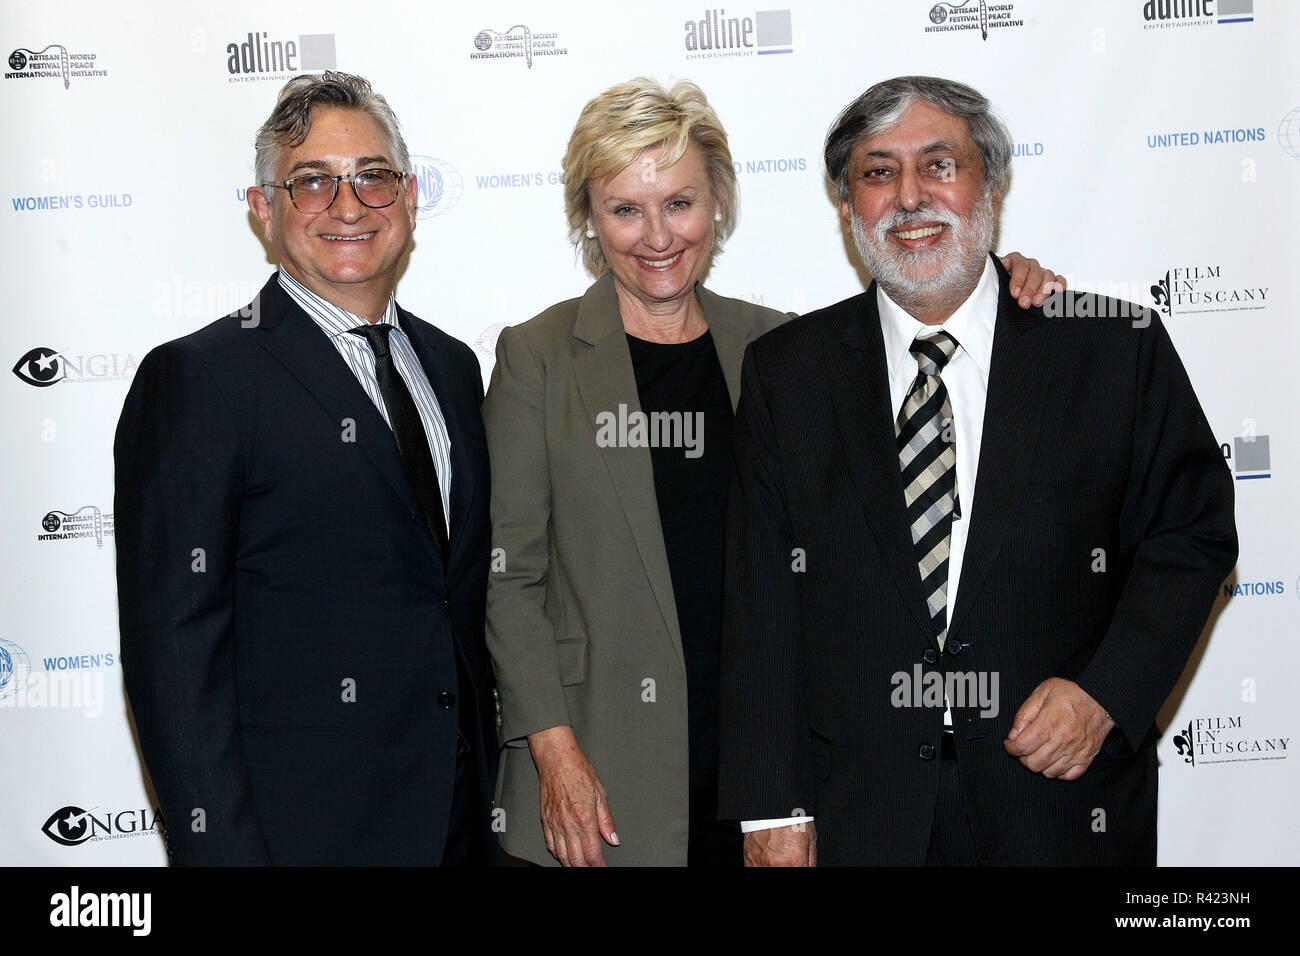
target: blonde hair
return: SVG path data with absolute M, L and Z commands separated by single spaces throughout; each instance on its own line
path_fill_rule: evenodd
M 591 210 L 588 182 L 617 175 L 647 149 L 663 148 L 658 168 L 665 168 L 677 162 L 693 142 L 704 154 L 712 196 L 721 219 L 715 224 L 713 256 L 733 230 L 737 208 L 737 185 L 726 133 L 700 87 L 686 79 L 678 81 L 668 90 L 652 79 L 640 77 L 611 87 L 586 104 L 571 135 L 563 161 L 565 203 L 570 239 L 580 251 L 585 268 L 596 278 L 609 268 L 598 238 L 585 237 Z

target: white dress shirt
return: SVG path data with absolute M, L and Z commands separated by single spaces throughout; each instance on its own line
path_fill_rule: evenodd
M 910 348 L 917 334 L 928 329 L 942 329 L 954 337 L 959 348 L 940 374 L 949 396 L 955 438 L 958 500 L 961 511 L 960 517 L 954 515 L 950 533 L 947 602 L 949 620 L 955 604 L 976 489 L 976 480 L 1000 287 L 997 273 L 990 256 L 974 291 L 947 320 L 936 326 L 925 326 L 892 300 L 877 286 L 876 293 L 884 342 L 891 401 L 895 423 L 920 368 Z M 742 822 L 742 831 L 750 832 L 812 821 L 812 816 Z M 951 711 L 945 710 L 945 727 L 951 727 Z
M 444 521 L 449 523 L 451 482 L 450 439 L 445 420 L 434 392 L 405 332 L 401 327 L 394 297 L 390 295 L 382 321 L 394 327 L 389 336 L 389 345 L 396 369 L 406 385 L 418 410 L 436 470 L 442 500 Z M 377 378 L 375 357 L 366 339 L 350 333 L 351 329 L 369 324 L 366 320 L 331 303 L 312 292 L 281 268 L 278 273 L 280 286 L 307 314 L 329 338 L 390 428 L 391 424 Z

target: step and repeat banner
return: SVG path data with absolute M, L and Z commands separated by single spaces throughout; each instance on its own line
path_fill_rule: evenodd
M 865 281 L 824 176 L 820 144 L 837 111 L 872 83 L 901 73 L 950 76 L 983 90 L 1007 120 L 1017 145 L 997 250 L 1021 250 L 1067 275 L 1070 283 L 1158 308 L 1183 358 L 1234 476 L 1241 553 L 1182 681 L 1161 714 L 1160 863 L 1286 865 L 1299 860 L 1300 641 L 1297 360 L 1295 223 L 1300 220 L 1300 75 L 1293 69 L 1300 5 L 1280 0 L 761 1 L 628 4 L 542 2 L 358 6 L 355 2 L 97 3 L 8 4 L 0 28 L 6 146 L 0 158 L 0 254 L 4 275 L 0 440 L 5 451 L 0 527 L 0 863 L 71 866 L 164 864 L 158 812 L 137 752 L 122 686 L 115 599 L 112 437 L 136 365 L 148 351 L 248 302 L 274 268 L 244 197 L 252 181 L 253 135 L 291 75 L 338 69 L 367 76 L 399 114 L 422 192 L 418 229 L 397 290 L 400 303 L 473 346 L 488 380 L 498 332 L 584 290 L 589 282 L 566 239 L 560 159 L 582 104 L 612 84 L 639 75 L 699 82 L 728 129 L 742 196 L 738 228 L 708 277 L 711 289 L 783 310 L 810 311 L 861 291 Z

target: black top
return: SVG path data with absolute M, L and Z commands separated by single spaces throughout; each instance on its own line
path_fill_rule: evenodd
M 644 434 L 651 452 L 657 501 L 672 580 L 686 666 L 689 719 L 689 766 L 692 774 L 717 774 L 717 702 L 727 496 L 732 468 L 733 409 L 711 334 L 707 332 L 691 342 L 665 345 L 627 336 L 642 411 L 648 416 Z M 635 436 L 634 424 L 629 422 L 628 435 Z

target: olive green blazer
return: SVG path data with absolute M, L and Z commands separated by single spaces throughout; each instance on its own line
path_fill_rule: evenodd
M 541 833 L 538 777 L 525 736 L 559 725 L 570 725 L 605 787 L 621 845 L 603 851 L 610 865 L 686 865 L 688 828 L 688 728 L 685 667 L 672 583 L 657 506 L 650 448 L 599 447 L 596 415 L 641 409 L 612 276 L 608 272 L 581 297 L 557 304 L 529 321 L 503 330 L 496 345 L 496 364 L 482 409 L 491 465 L 492 564 L 487 597 L 487 636 L 500 696 L 499 728 L 502 750 L 496 802 L 501 841 L 507 853 L 536 863 L 554 864 Z M 748 343 L 790 316 L 697 287 L 734 408 L 740 393 L 741 362 Z

